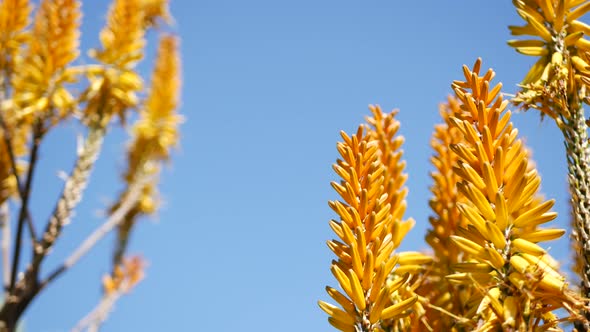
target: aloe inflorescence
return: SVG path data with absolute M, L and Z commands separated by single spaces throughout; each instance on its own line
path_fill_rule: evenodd
M 431 145 L 435 152 L 431 160 L 434 165 L 431 206 L 433 213 L 426 239 L 432 250 L 432 255 L 415 252 L 398 252 L 397 248 L 413 222 L 402 220 L 405 209 L 405 178 L 400 150 L 402 138 L 396 134 L 400 124 L 392 118 L 395 113 L 383 115 L 379 109 L 372 107 L 373 116 L 352 137 L 342 132 L 343 142 L 337 145 L 341 157 L 333 167 L 342 180 L 332 185 L 343 200 L 329 203 L 341 220 L 331 220 L 330 226 L 340 239 L 327 242 L 338 258 L 332 262 L 332 271 L 341 289 L 330 287 L 326 289 L 338 306 L 320 301 L 320 307 L 329 314 L 330 324 L 343 331 L 546 331 L 559 330 L 564 322 L 573 321 L 578 325 L 586 321 L 581 313 L 587 309 L 587 300 L 570 286 L 556 261 L 548 252 L 545 242 L 560 238 L 567 231 L 546 226 L 558 216 L 552 209 L 555 200 L 544 198 L 539 191 L 541 179 L 526 147 L 511 121 L 512 114 L 501 92 L 502 84 L 492 84 L 495 73 L 491 69 L 480 74 L 482 62 L 478 59 L 472 68 L 463 67 L 464 80 L 453 81 L 454 96 L 441 109 L 442 123 L 436 127 Z

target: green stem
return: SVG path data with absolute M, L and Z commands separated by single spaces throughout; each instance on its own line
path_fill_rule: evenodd
M 589 299 L 590 295 L 590 147 L 588 143 L 588 139 L 587 126 L 585 122 L 585 116 L 583 107 L 579 104 L 575 109 L 570 110 L 570 118 L 565 119 L 561 127 L 565 140 L 568 168 L 568 179 L 571 195 L 571 203 L 573 211 L 573 219 L 574 229 L 573 236 L 578 245 L 579 251 L 577 254 L 582 260 L 581 281 L 580 289 L 583 296 Z M 588 321 L 583 323 L 583 331 L 589 331 Z M 586 319 L 590 319 L 590 312 L 585 312 Z M 576 326 L 580 332 L 582 326 Z

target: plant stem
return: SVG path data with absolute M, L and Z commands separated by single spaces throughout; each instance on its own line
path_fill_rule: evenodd
M 43 259 L 47 254 L 61 233 L 62 228 L 68 222 L 75 207 L 81 199 L 93 166 L 100 152 L 106 128 L 101 126 L 91 126 L 89 132 L 72 172 L 66 181 L 61 196 L 58 201 L 38 246 L 35 248 L 33 261 L 32 265 L 34 270 L 37 271 Z
M 16 158 L 13 147 L 11 141 L 11 137 L 1 112 L 0 113 L 0 128 L 3 132 L 4 143 L 6 147 L 8 154 L 10 162 L 11 170 L 15 179 L 19 196 L 22 200 L 24 196 L 24 189 L 22 186 L 22 182 L 19 176 L 17 171 Z M 37 240 L 37 236 L 33 221 L 30 213 L 27 206 L 27 210 L 25 211 L 27 224 L 33 244 L 35 244 Z
M 582 258 L 583 264 L 581 275 L 581 293 L 586 298 L 590 297 L 590 147 L 588 144 L 588 139 L 587 126 L 585 122 L 585 116 L 583 107 L 579 104 L 571 112 L 571 117 L 564 120 L 564 124 L 561 128 L 565 139 L 568 167 L 568 180 L 570 188 L 574 222 L 574 238 L 578 243 L 579 250 L 578 255 Z M 590 312 L 585 312 L 586 319 L 590 319 Z M 584 330 L 588 330 L 587 321 L 584 325 Z
M 5 331 L 14 331 L 20 317 L 30 303 L 45 285 L 40 285 L 38 277 L 41 263 L 47 255 L 60 234 L 63 226 L 69 219 L 73 210 L 81 198 L 92 168 L 101 148 L 106 128 L 102 126 L 91 126 L 87 137 L 70 176 L 66 181 L 64 188 L 46 228 L 42 238 L 34 245 L 33 258 L 22 277 L 18 280 L 0 309 L 0 332 L 4 326 Z
M 10 242 L 11 238 L 10 217 L 9 212 L 8 201 L 4 201 L 0 206 L 0 227 L 2 234 L 2 238 L 0 246 L 1 250 L 3 276 L 2 274 L 3 286 L 5 294 L 8 290 L 10 279 Z
M 80 332 L 87 328 L 87 332 L 96 332 L 99 328 L 102 323 L 107 317 L 117 299 L 122 295 L 118 292 L 113 293 L 115 294 L 105 295 L 104 296 L 94 309 L 78 322 L 71 332 Z
M 149 178 L 147 176 L 145 181 L 140 181 L 133 186 L 122 203 L 114 213 L 112 213 L 108 220 L 87 237 L 73 253 L 65 260 L 63 264 L 54 271 L 41 283 L 41 287 L 43 287 L 64 272 L 74 265 L 85 255 L 107 234 L 115 227 L 119 225 L 124 219 L 126 215 L 136 204 L 140 196 L 142 187 Z
M 14 246 L 13 258 L 9 288 L 10 292 L 14 291 L 19 265 L 22 241 L 22 234 L 27 214 L 32 182 L 35 168 L 37 163 L 38 151 L 42 135 L 42 123 L 39 121 L 35 123 L 33 131 L 32 148 L 30 156 L 25 185 L 21 193 L 22 197 L 21 207 L 19 212 L 16 235 Z

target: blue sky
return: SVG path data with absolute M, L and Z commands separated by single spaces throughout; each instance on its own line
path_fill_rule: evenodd
M 332 254 L 324 242 L 333 237 L 327 221 L 335 217 L 326 202 L 337 197 L 328 183 L 337 179 L 330 167 L 337 157 L 336 146 L 340 130 L 354 131 L 368 113 L 368 104 L 378 104 L 387 110 L 399 107 L 410 190 L 406 215 L 418 222 L 401 246 L 403 250 L 426 250 L 423 238 L 428 222 L 430 135 L 439 118 L 438 105 L 450 92 L 451 81 L 462 77 L 461 66 L 482 57 L 484 68 L 493 67 L 506 93 L 513 93 L 534 59 L 519 55 L 507 46 L 509 24 L 522 24 L 509 1 L 365 1 L 175 0 L 171 8 L 177 24 L 170 29 L 181 37 L 184 77 L 181 112 L 184 116 L 181 145 L 161 178 L 163 206 L 157 217 L 142 221 L 132 239 L 130 253 L 141 253 L 149 263 L 145 280 L 118 302 L 103 331 L 323 331 L 329 329 L 325 314 L 316 306 L 317 299 L 327 299 L 323 286 L 336 284 L 329 271 Z M 48 288 L 25 313 L 26 331 L 67 331 L 95 305 L 100 295 L 100 277 L 108 271 L 113 238 L 106 238 L 88 257 Z M 126 130 L 116 126 L 107 140 L 84 200 L 45 267 L 46 272 L 103 220 L 100 214 L 120 188 L 120 173 L 124 165 Z M 557 199 L 558 225 L 567 225 L 566 167 L 561 136 L 550 121 L 541 123 L 536 113 L 517 113 L 512 118 L 534 153 L 546 196 Z M 62 185 L 56 172 L 71 169 L 78 127 L 66 124 L 51 134 L 41 150 L 42 169 L 36 176 L 34 202 L 36 220 L 46 218 Z M 107 6 L 105 1 L 85 1 L 82 47 L 97 46 L 97 33 L 103 24 Z M 569 261 L 568 241 L 554 242 L 551 252 L 565 262 Z M 148 76 L 152 58 L 150 54 L 139 69 Z M 153 54 L 154 34 L 149 35 Z

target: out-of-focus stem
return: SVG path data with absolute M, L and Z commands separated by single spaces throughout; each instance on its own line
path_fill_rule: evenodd
M 0 247 L 2 259 L 2 273 L 3 287 L 6 293 L 8 289 L 10 280 L 10 241 L 11 237 L 10 218 L 8 203 L 7 200 L 0 205 L 0 226 L 2 237 Z
M 32 142 L 32 148 L 30 156 L 26 180 L 23 188 L 18 190 L 20 191 L 22 200 L 18 218 L 17 229 L 14 244 L 14 248 L 12 266 L 10 278 L 10 283 L 9 287 L 11 293 L 14 291 L 19 265 L 22 242 L 22 234 L 25 223 L 27 219 L 28 209 L 28 204 L 30 196 L 32 183 L 34 172 L 37 162 L 38 153 L 43 131 L 42 123 L 39 120 L 34 126 Z M 16 169 L 14 169 L 14 174 L 16 174 Z
M 86 254 L 107 234 L 124 220 L 125 216 L 135 205 L 140 197 L 142 185 L 144 185 L 146 181 L 138 181 L 135 186 L 132 187 L 125 199 L 116 211 L 110 216 L 108 220 L 104 223 L 85 239 L 82 243 L 64 262 L 64 263 L 48 276 L 47 279 L 41 282 L 41 287 L 43 287 L 75 264 Z
M 19 196 L 22 199 L 24 195 L 24 188 L 22 187 L 21 180 L 19 176 L 17 171 L 16 158 L 12 144 L 11 137 L 1 112 L 0 110 L 0 129 L 2 130 L 3 134 L 4 143 L 7 149 L 8 154 L 11 166 L 11 170 L 15 179 Z M 30 213 L 27 206 L 27 209 L 24 211 L 32 242 L 35 244 L 37 240 L 37 236 L 33 221 Z
M 62 194 L 49 221 L 39 244 L 35 249 L 33 264 L 33 269 L 37 271 L 41 262 L 56 240 L 59 236 L 62 228 L 68 221 L 75 207 L 81 199 L 93 166 L 100 152 L 106 128 L 102 126 L 91 126 L 87 137 L 72 173 L 66 181 Z
M 106 319 L 112 308 L 114 304 L 120 296 L 120 292 L 115 292 L 115 293 L 103 296 L 101 300 L 94 309 L 78 322 L 71 332 L 80 332 L 85 330 L 85 328 L 87 332 L 94 332 L 98 331 L 101 324 Z
M 89 132 L 70 177 L 66 181 L 63 191 L 41 239 L 34 246 L 33 260 L 20 279 L 16 282 L 7 299 L 0 309 L 0 331 L 2 324 L 7 331 L 14 331 L 20 317 L 34 298 L 45 286 L 40 284 L 38 278 L 41 263 L 46 256 L 61 233 L 62 227 L 69 219 L 75 207 L 80 200 L 95 161 L 100 151 L 106 130 L 104 126 L 90 126 Z

